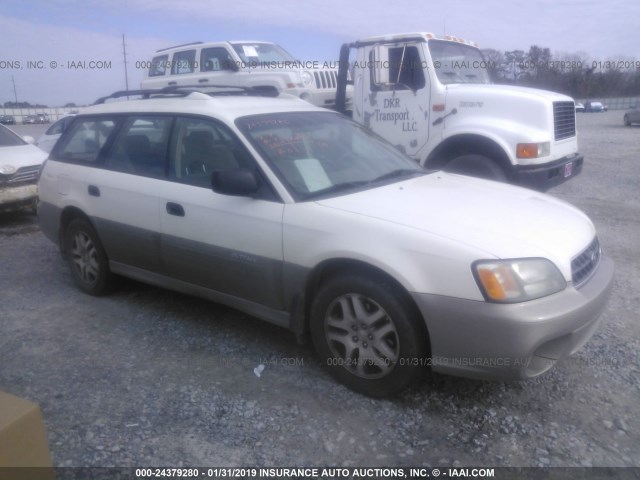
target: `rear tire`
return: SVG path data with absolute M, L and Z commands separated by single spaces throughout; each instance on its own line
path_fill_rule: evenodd
M 353 390 L 372 397 L 385 397 L 401 391 L 420 378 L 429 363 L 427 358 L 428 342 L 422 318 L 405 294 L 388 281 L 351 274 L 330 279 L 322 286 L 313 302 L 310 327 L 313 343 L 326 368 L 339 381 Z
M 107 256 L 96 232 L 87 219 L 77 218 L 71 221 L 65 230 L 65 250 L 67 259 L 69 263 L 73 280 L 77 287 L 84 292 L 96 296 L 103 295 L 109 291 L 113 282 L 113 275 L 110 271 Z
M 503 182 L 507 182 L 507 176 L 503 169 L 492 159 L 483 155 L 477 154 L 467 154 L 455 158 L 446 164 L 443 168 L 444 171 L 491 180 Z
M 624 125 L 626 126 L 630 126 L 631 124 L 630 120 L 628 116 L 628 115 L 625 114 L 624 119 Z

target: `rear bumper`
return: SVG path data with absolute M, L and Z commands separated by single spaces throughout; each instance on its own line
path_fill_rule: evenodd
M 576 153 L 562 158 L 556 161 L 542 165 L 521 165 L 515 167 L 515 174 L 514 183 L 541 191 L 545 191 L 570 179 L 581 173 L 584 159 L 582 155 Z
M 589 340 L 597 328 L 613 282 L 614 265 L 608 257 L 603 256 L 596 272 L 588 282 L 579 289 L 569 286 L 563 291 L 544 298 L 517 304 L 499 304 L 424 294 L 412 294 L 426 322 L 431 343 L 431 364 L 434 371 L 473 378 L 511 380 L 534 377 L 548 370 L 560 359 L 574 353 Z

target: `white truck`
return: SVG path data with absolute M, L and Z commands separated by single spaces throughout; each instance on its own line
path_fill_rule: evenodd
M 340 56 L 336 108 L 340 111 L 352 113 L 353 119 L 374 131 L 426 167 L 509 182 L 538 189 L 543 191 L 578 175 L 582 169 L 583 157 L 578 153 L 574 101 L 568 96 L 543 90 L 492 84 L 483 55 L 474 43 L 450 36 L 440 38 L 430 33 L 408 33 L 368 38 L 343 45 Z
M 150 89 L 184 85 L 199 85 L 205 87 L 209 85 L 222 85 L 248 87 L 257 87 L 270 86 L 321 107 L 334 107 L 336 91 L 338 69 L 324 62 L 297 60 L 280 46 L 272 42 L 256 41 L 225 41 L 221 42 L 195 42 L 158 50 L 150 61 L 137 62 L 138 66 L 146 69 L 147 73 L 141 84 L 141 89 Z

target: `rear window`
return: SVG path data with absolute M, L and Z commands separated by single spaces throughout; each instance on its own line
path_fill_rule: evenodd
M 166 69 L 168 62 L 168 55 L 165 54 L 160 56 L 154 57 L 151 64 L 149 72 L 149 77 L 163 76 L 165 75 Z
M 196 50 L 188 50 L 174 53 L 171 65 L 171 74 L 184 74 L 193 73 L 197 65 L 196 62 Z
M 86 118 L 84 119 L 77 119 L 71 126 L 67 135 L 63 137 L 55 149 L 55 158 L 57 159 L 81 163 L 96 163 L 100 156 L 115 127 L 116 123 L 114 119 L 104 118 Z

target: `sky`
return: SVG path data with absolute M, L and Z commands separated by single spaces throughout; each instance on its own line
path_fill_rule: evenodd
M 546 47 L 558 55 L 579 54 L 591 63 L 613 59 L 640 60 L 640 3 L 633 0 L 440 0 L 396 0 L 392 2 L 376 0 L 101 0 L 0 0 L 0 105 L 15 100 L 58 107 L 71 102 L 81 105 L 93 103 L 97 98 L 126 88 L 122 40 L 123 33 L 126 42 L 128 84 L 130 89 L 138 88 L 145 72 L 140 63 L 149 60 L 157 49 L 194 41 L 261 40 L 277 42 L 299 60 L 335 61 L 342 44 L 369 36 L 405 32 L 431 32 L 439 35 L 446 33 L 475 41 L 481 47 L 505 51 L 518 49 L 527 51 L 531 45 Z

